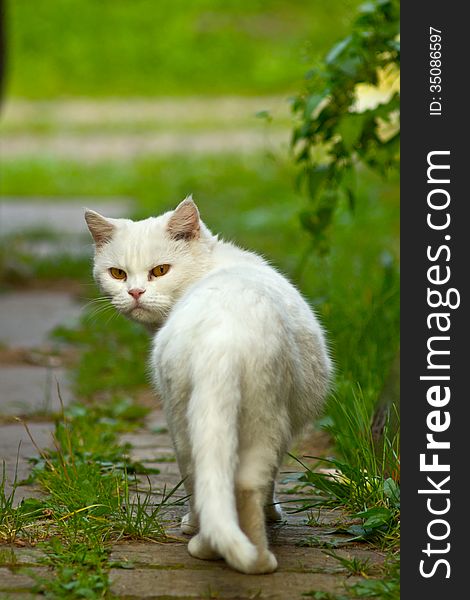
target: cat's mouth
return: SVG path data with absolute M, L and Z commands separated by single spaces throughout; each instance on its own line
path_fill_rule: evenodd
M 141 314 L 139 313 L 145 314 L 150 312 L 150 309 L 142 305 L 142 304 L 137 303 L 130 307 L 130 308 L 129 312 L 133 314 Z
M 152 311 L 146 306 L 137 300 L 132 303 L 127 303 L 123 305 L 117 306 L 118 310 L 128 316 L 133 318 L 137 318 L 141 315 L 147 315 Z
M 128 309 L 127 314 L 131 319 L 144 323 L 154 323 L 160 321 L 159 315 L 154 312 L 156 311 L 139 303 L 140 304 L 135 304 Z
M 120 312 L 128 318 L 144 324 L 156 324 L 161 323 L 164 319 L 168 312 L 165 306 L 155 306 L 155 304 L 150 306 L 140 300 L 130 303 L 115 305 Z

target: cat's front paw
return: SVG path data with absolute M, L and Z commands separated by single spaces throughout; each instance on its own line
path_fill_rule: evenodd
M 278 565 L 277 560 L 273 553 L 267 549 L 260 549 L 253 546 L 249 549 L 249 553 L 243 552 L 238 549 L 234 552 L 235 548 L 229 553 L 225 557 L 229 565 L 233 568 L 245 574 L 268 574 L 274 572 L 277 568 Z
M 216 552 L 202 536 L 203 535 L 199 534 L 190 539 L 188 546 L 188 551 L 190 555 L 196 558 L 203 560 L 217 560 L 221 558 L 220 554 Z
M 256 574 L 268 574 L 274 572 L 277 568 L 278 565 L 277 560 L 273 553 L 267 549 L 262 551 L 261 551 L 257 561 L 256 562 L 251 573 Z
M 199 529 L 199 524 L 197 518 L 192 511 L 183 516 L 181 523 L 181 529 L 184 534 L 191 535 L 195 535 Z

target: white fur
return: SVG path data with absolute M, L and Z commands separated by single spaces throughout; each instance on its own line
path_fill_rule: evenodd
M 274 508 L 273 485 L 279 466 L 295 435 L 318 414 L 328 389 L 331 367 L 322 330 L 313 312 L 292 284 L 258 256 L 216 239 L 200 221 L 200 229 L 193 239 L 175 239 L 169 234 L 168 223 L 174 212 L 142 221 L 106 220 L 115 226 L 111 239 L 97 248 L 94 269 L 96 279 L 118 310 L 156 330 L 151 359 L 152 374 L 155 386 L 162 398 L 181 473 L 191 500 L 191 511 L 183 521 L 183 531 L 199 532 L 189 543 L 190 554 L 207 559 L 222 556 L 234 568 L 245 573 L 272 572 L 278 563 L 267 547 L 263 516 L 255 516 L 264 507 L 266 516 L 279 519 L 280 511 Z M 126 292 L 134 287 L 145 289 L 140 310 L 132 310 L 134 299 Z M 171 264 L 169 272 L 161 277 L 149 279 L 149 271 L 158 264 Z M 128 274 L 127 281 L 113 280 L 107 269 L 112 267 L 123 269 Z

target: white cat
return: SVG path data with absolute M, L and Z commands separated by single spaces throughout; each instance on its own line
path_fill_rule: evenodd
M 259 256 L 222 241 L 212 234 L 200 219 L 198 210 L 191 198 L 186 198 L 177 208 L 158 217 L 136 222 L 125 219 L 109 219 L 87 209 L 85 217 L 95 243 L 94 277 L 118 311 L 155 331 L 151 361 L 151 369 L 155 387 L 162 398 L 181 473 L 190 498 L 190 513 L 183 518 L 183 532 L 196 534 L 188 544 L 189 554 L 202 559 L 224 558 L 231 567 L 245 573 L 267 573 L 276 570 L 277 560 L 268 548 L 265 521 L 281 519 L 281 513 L 273 495 L 274 483 L 279 466 L 295 435 L 319 413 L 328 388 L 331 366 L 322 330 L 312 311 L 292 284 Z

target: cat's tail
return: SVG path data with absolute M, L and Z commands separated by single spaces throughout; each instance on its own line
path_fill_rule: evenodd
M 256 547 L 239 527 L 235 496 L 235 473 L 237 465 L 238 433 L 238 417 L 240 406 L 240 389 L 239 382 L 233 380 L 233 371 L 221 369 L 219 363 L 217 372 L 207 376 L 203 384 L 194 389 L 188 406 L 188 420 L 193 459 L 195 464 L 195 506 L 199 517 L 200 531 L 189 543 L 188 550 L 194 556 L 204 559 L 216 558 L 222 556 L 232 568 L 245 573 L 259 572 L 256 567 L 258 556 Z M 226 376 L 218 380 L 221 375 Z

